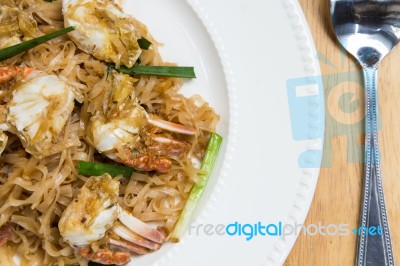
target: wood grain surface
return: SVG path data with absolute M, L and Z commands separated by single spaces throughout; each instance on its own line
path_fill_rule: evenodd
M 358 226 L 363 178 L 363 166 L 360 162 L 363 155 L 363 145 L 364 137 L 363 132 L 364 102 L 360 70 L 355 60 L 343 51 L 334 37 L 329 20 L 328 0 L 299 0 L 310 27 L 320 59 L 321 71 L 324 76 L 326 107 L 326 133 L 323 164 L 311 209 L 305 222 L 306 226 L 320 223 L 325 226 L 331 224 L 347 224 L 350 230 Z M 383 179 L 385 190 L 385 194 L 396 264 L 400 265 L 400 146 L 400 45 L 390 55 L 383 60 L 379 70 L 379 90 L 381 118 L 380 129 Z M 285 263 L 286 266 L 299 265 L 343 266 L 355 264 L 356 244 L 356 236 L 352 234 L 346 236 L 334 235 L 323 235 L 306 236 L 301 233 Z

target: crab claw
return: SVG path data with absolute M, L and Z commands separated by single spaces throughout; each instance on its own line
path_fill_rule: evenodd
M 166 237 L 165 231 L 161 228 L 155 228 L 141 221 L 125 210 L 118 205 L 119 187 L 119 181 L 113 179 L 107 174 L 102 176 L 89 178 L 76 197 L 67 207 L 60 219 L 59 226 L 60 232 L 65 241 L 69 243 L 78 253 L 87 259 L 93 261 L 103 264 L 114 264 L 121 265 L 130 261 L 130 252 L 138 254 L 145 254 L 152 250 L 158 250 L 164 242 Z M 105 249 L 102 245 L 100 249 L 92 249 L 91 244 L 99 241 L 108 245 Z
M 126 159 L 121 161 L 126 165 L 130 166 L 140 171 L 153 171 L 153 170 L 157 171 L 161 173 L 166 173 L 170 171 L 171 169 L 172 163 L 169 159 L 161 157 L 155 157 L 153 158 L 148 155 L 142 155 L 144 156 L 135 157 Z
M 108 92 L 103 95 L 103 108 L 96 111 L 89 121 L 87 129 L 88 138 L 93 145 L 98 151 L 111 159 L 141 171 L 156 171 L 162 173 L 170 172 L 172 165 L 171 159 L 176 157 L 183 158 L 188 152 L 191 146 L 189 143 L 172 138 L 170 133 L 192 136 L 198 134 L 198 130 L 190 126 L 168 121 L 147 112 L 144 107 L 140 105 L 135 96 L 134 83 L 134 79 L 128 75 L 113 71 L 107 76 L 108 88 Z M 149 133 L 148 128 L 154 129 L 155 134 Z
M 91 261 L 105 265 L 124 265 L 130 262 L 131 258 L 131 254 L 129 252 L 123 251 L 114 251 L 106 249 L 99 249 L 98 251 L 94 252 L 93 251 L 90 247 L 86 247 L 77 251 L 82 256 L 90 261 Z

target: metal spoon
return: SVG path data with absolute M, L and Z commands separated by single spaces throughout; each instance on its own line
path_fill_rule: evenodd
M 360 224 L 360 228 L 358 232 L 358 251 L 356 265 L 362 266 L 367 265 L 375 266 L 394 265 L 394 261 L 384 197 L 381 174 L 379 144 L 378 139 L 378 105 L 377 72 L 380 61 L 398 44 L 400 37 L 400 0 L 389 1 L 385 0 L 330 0 L 330 11 L 333 28 L 339 41 L 359 62 L 363 68 L 366 97 L 366 122 L 365 175 L 364 188 Z

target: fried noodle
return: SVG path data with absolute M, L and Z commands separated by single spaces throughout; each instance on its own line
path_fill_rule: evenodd
M 7 146 L 0 158 L 0 227 L 7 224 L 11 227 L 13 234 L 12 240 L 5 245 L 0 246 L 0 265 L 15 265 L 12 258 L 17 254 L 21 260 L 20 265 L 86 265 L 86 261 L 76 255 L 68 243 L 64 242 L 58 230 L 58 221 L 63 212 L 88 178 L 77 174 L 77 161 L 111 162 L 96 152 L 85 137 L 86 125 L 92 114 L 103 107 L 102 96 L 107 87 L 106 74 L 106 64 L 81 51 L 66 35 L 30 50 L 24 54 L 16 56 L 1 63 L 2 66 L 25 66 L 55 74 L 74 88 L 75 99 L 77 103 L 57 144 L 52 149 L 52 155 L 39 160 L 25 151 L 18 137 L 10 133 Z M 164 119 L 196 128 L 199 132 L 195 137 L 181 136 L 173 136 L 191 144 L 189 154 L 185 159 L 171 158 L 173 162 L 172 170 L 166 174 L 154 173 L 134 173 L 131 178 L 116 177 L 121 181 L 119 204 L 144 222 L 156 221 L 165 226 L 168 232 L 172 230 L 184 206 L 193 185 L 197 179 L 199 171 L 189 158 L 194 157 L 201 161 L 209 136 L 209 131 L 214 131 L 219 118 L 211 107 L 197 95 L 187 99 L 178 92 L 183 83 L 181 79 L 150 76 L 138 76 L 135 82 L 135 93 L 140 103 L 147 111 Z M 48 2 L 41 0 L 0 0 L 0 46 L 5 46 L 9 40 L 16 36 L 27 40 L 60 29 L 64 27 L 60 1 Z M 169 65 L 162 60 L 158 50 L 159 44 L 149 33 L 146 26 L 136 21 L 140 34 L 152 42 L 151 48 L 141 54 L 141 65 Z M 10 98 L 10 92 L 5 88 L 0 96 L 0 104 L 5 105 Z

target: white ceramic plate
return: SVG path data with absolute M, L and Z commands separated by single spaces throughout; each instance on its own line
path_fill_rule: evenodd
M 218 235 L 214 228 L 220 224 L 226 226 L 233 223 L 252 224 L 260 222 L 265 225 L 272 224 L 303 224 L 313 196 L 319 170 L 324 122 L 323 91 L 318 82 L 319 69 L 314 58 L 316 54 L 305 20 L 296 0 L 273 1 L 257 0 L 144 0 L 126 0 L 125 9 L 146 24 L 153 35 L 166 46 L 161 50 L 165 59 L 183 65 L 195 66 L 198 78 L 186 83 L 182 91 L 185 95 L 200 94 L 212 105 L 221 116 L 218 132 L 224 137 L 224 143 L 216 166 L 189 231 L 180 243 L 165 245 L 160 251 L 134 259 L 133 265 L 278 265 L 283 263 L 298 234 L 292 234 L 284 238 L 277 236 L 256 236 L 248 242 L 245 236 Z

